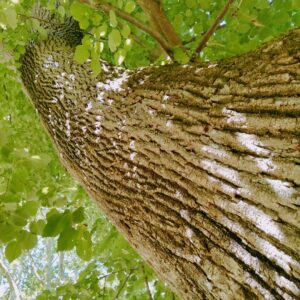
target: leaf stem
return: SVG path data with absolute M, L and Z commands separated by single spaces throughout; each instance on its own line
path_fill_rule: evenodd
M 126 284 L 128 280 L 132 274 L 136 269 L 137 268 L 132 268 L 134 269 L 131 269 L 129 273 L 123 282 L 116 295 L 114 298 L 114 300 L 118 299 L 118 298 Z

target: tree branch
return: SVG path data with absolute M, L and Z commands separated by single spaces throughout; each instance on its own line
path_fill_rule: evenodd
M 197 48 L 196 47 L 195 53 L 200 53 L 203 49 L 206 46 L 207 42 L 211 36 L 216 30 L 218 27 L 220 22 L 226 14 L 233 2 L 233 0 L 227 0 L 227 2 L 220 13 L 219 14 L 216 18 L 214 22 L 207 32 L 204 35 L 200 43 Z
M 83 3 L 85 3 L 95 8 L 97 8 L 107 13 L 111 12 L 109 11 L 114 11 L 117 16 L 127 21 L 151 36 L 151 37 L 155 39 L 165 52 L 170 56 L 171 56 L 171 48 L 165 40 L 161 35 L 161 34 L 154 30 L 150 28 L 145 24 L 141 22 L 129 14 L 109 4 L 99 4 L 95 7 L 91 4 L 89 0 L 79 0 Z
M 60 282 L 63 283 L 65 278 L 64 273 L 65 273 L 64 260 L 64 252 L 59 252 L 59 274 Z
M 33 272 L 35 276 L 41 285 L 42 286 L 44 286 L 44 284 L 43 280 L 39 274 L 38 275 L 38 271 L 37 269 L 33 258 L 31 254 L 32 253 L 28 253 L 29 258 L 31 262 L 31 266 L 33 270 Z
M 177 46 L 182 46 L 182 43 L 175 31 L 173 25 L 172 25 L 164 12 L 160 1 L 156 0 L 137 0 L 137 2 L 143 10 L 150 18 L 152 24 L 155 28 L 164 38 L 167 41 L 170 48 L 173 48 Z
M 118 299 L 118 298 L 126 284 L 126 283 L 130 277 L 131 275 L 134 271 L 135 269 L 136 271 L 136 268 L 132 268 L 134 269 L 131 269 L 129 273 L 123 282 L 115 297 L 114 296 L 114 300 Z
M 152 300 L 153 300 L 153 299 L 150 289 L 147 276 L 145 270 L 144 264 L 141 265 L 141 266 L 144 277 L 146 287 L 149 295 L 149 299 Z
M 21 295 L 17 286 L 16 282 L 14 280 L 11 276 L 8 270 L 2 261 L 0 259 L 0 269 L 7 280 L 11 289 L 11 291 L 13 291 L 15 295 L 15 299 L 17 300 L 21 300 Z

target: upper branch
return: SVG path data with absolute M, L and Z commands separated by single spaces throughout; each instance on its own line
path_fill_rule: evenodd
M 163 10 L 161 3 L 159 0 L 137 0 L 138 3 L 143 10 L 150 18 L 152 25 L 164 38 L 167 42 L 170 47 L 173 48 L 177 46 L 182 46 L 182 43 L 180 39 L 177 35 L 173 26 L 170 22 Z
M 93 8 L 98 8 L 103 11 L 107 13 L 111 12 L 109 11 L 114 11 L 117 16 L 127 21 L 143 31 L 148 34 L 158 42 L 158 43 L 166 53 L 170 56 L 171 56 L 171 49 L 170 45 L 169 45 L 161 34 L 155 30 L 154 30 L 142 22 L 138 20 L 129 14 L 115 7 L 110 4 L 100 4 Z M 79 0 L 82 2 L 87 4 L 91 6 L 93 6 L 93 4 L 88 0 Z
M 216 30 L 218 27 L 220 23 L 220 22 L 226 14 L 232 4 L 234 0 L 228 0 L 222 10 L 216 18 L 214 22 L 208 30 L 204 35 L 200 43 L 196 49 L 195 51 L 196 53 L 200 53 L 203 49 L 206 46 L 207 42 L 211 36 Z

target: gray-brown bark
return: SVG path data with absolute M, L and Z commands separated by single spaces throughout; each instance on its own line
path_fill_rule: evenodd
M 129 71 L 111 67 L 103 62 L 103 73 L 94 79 L 87 65 L 80 65 L 73 61 L 73 48 L 60 40 L 51 39 L 28 49 L 23 61 L 22 74 L 24 84 L 67 169 L 78 179 L 111 220 L 143 257 L 170 286 L 184 299 L 298 299 L 300 295 L 300 140 L 300 30 L 295 30 L 286 36 L 265 46 L 253 53 L 215 63 L 205 63 L 182 66 L 151 67 L 135 71 Z

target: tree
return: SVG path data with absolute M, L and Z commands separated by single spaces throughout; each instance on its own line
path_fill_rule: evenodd
M 193 55 L 193 48 L 201 51 L 206 41 L 191 49 L 184 46 L 156 1 L 140 2 L 140 6 L 146 12 L 151 26 L 149 31 L 139 22 L 134 24 L 154 37 L 170 58 L 186 64 L 171 64 L 134 70 L 123 69 L 102 61 L 97 65 L 92 46 L 88 44 L 86 37 L 80 46 L 81 32 L 74 21 L 62 26 L 53 18 L 50 25 L 38 14 L 41 28 L 47 28 L 47 37 L 27 50 L 22 62 L 22 80 L 68 171 L 80 182 L 105 213 L 138 252 L 183 299 L 295 299 L 300 296 L 299 283 L 299 185 L 300 181 L 299 152 L 299 55 L 300 29 L 295 29 L 278 39 L 273 40 L 249 53 L 215 62 L 187 62 Z M 116 14 L 130 22 L 134 22 L 127 13 L 106 4 L 99 7 L 110 14 L 109 19 L 113 28 L 108 36 L 108 46 L 114 53 L 122 42 L 115 20 Z M 80 25 L 86 21 L 75 4 L 71 8 Z M 218 17 L 209 32 L 213 33 L 220 21 Z M 157 15 L 162 22 L 168 25 L 161 27 L 157 21 Z M 118 62 L 122 55 L 121 50 L 114 58 Z M 277 4 L 264 2 L 268 9 Z M 258 20 L 252 20 L 254 26 L 260 27 Z M 91 50 L 91 63 L 84 62 L 89 56 Z M 189 1 L 192 8 L 195 1 Z

